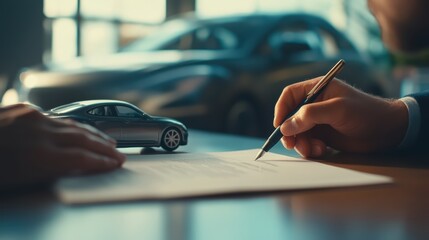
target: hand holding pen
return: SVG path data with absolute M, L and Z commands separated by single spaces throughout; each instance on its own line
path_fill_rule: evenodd
M 327 147 L 342 151 L 364 153 L 394 148 L 400 144 L 405 134 L 407 127 L 408 113 L 405 104 L 399 100 L 385 99 L 367 94 L 334 78 L 313 103 L 301 105 L 297 111 L 297 104 L 306 99 L 309 92 L 320 82 L 321 77 L 286 86 L 276 105 L 275 110 L 274 126 L 279 129 L 283 145 L 289 149 L 293 148 L 304 157 L 319 157 L 325 154 Z
M 314 102 L 316 99 L 327 86 L 329 83 L 342 68 L 345 63 L 342 59 L 324 76 L 318 82 L 307 94 L 306 98 L 292 111 L 287 115 L 283 121 L 287 120 L 297 112 L 298 112 L 301 107 L 307 104 Z M 283 136 L 280 129 L 280 126 L 278 126 L 269 137 L 256 157 L 255 160 L 259 159 L 261 157 L 275 145 Z

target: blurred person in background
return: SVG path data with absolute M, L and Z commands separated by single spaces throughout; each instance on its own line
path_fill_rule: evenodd
M 275 108 L 274 127 L 281 125 L 281 130 L 283 134 L 282 143 L 288 149 L 294 148 L 301 155 L 305 157 L 319 157 L 324 155 L 328 148 L 349 152 L 362 153 L 388 151 L 399 149 L 421 149 L 429 144 L 429 92 L 422 92 L 399 99 L 384 99 L 367 94 L 352 87 L 338 80 L 334 80 L 321 95 L 315 103 L 305 105 L 292 117 L 283 122 L 284 117 L 302 100 L 320 78 L 316 78 L 286 87 L 278 100 Z M 368 0 L 368 6 L 380 25 L 383 41 L 393 52 L 408 56 L 416 56 L 429 48 L 429 15 L 427 11 L 429 7 L 429 2 L 424 0 L 412 0 L 408 1 L 394 0 Z

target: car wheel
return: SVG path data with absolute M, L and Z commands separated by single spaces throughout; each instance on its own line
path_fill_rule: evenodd
M 178 148 L 182 139 L 181 140 L 181 135 L 178 129 L 174 128 L 169 128 L 165 131 L 164 132 L 161 141 L 161 147 L 166 150 L 168 151 L 172 151 Z
M 261 127 L 260 117 L 256 108 L 251 102 L 244 100 L 240 100 L 233 103 L 229 109 L 226 115 L 225 126 L 228 133 L 238 134 L 252 136 L 259 136 L 261 131 Z

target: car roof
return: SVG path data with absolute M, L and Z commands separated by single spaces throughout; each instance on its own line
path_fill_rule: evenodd
M 267 12 L 249 13 L 220 16 L 203 17 L 195 14 L 189 14 L 181 15 L 167 19 L 168 20 L 181 20 L 203 24 L 212 24 L 226 22 L 234 22 L 238 21 L 241 22 L 246 21 L 263 20 L 267 20 L 276 21 L 285 17 L 315 19 L 319 20 L 326 21 L 326 19 L 316 14 L 300 12 L 294 12 Z
M 79 110 L 83 109 L 100 106 L 101 105 L 125 105 L 136 109 L 140 109 L 135 106 L 134 105 L 124 101 L 105 99 L 99 99 L 95 100 L 89 100 L 73 102 L 68 104 L 62 105 L 52 109 L 49 111 L 60 113 L 64 113 L 76 111 L 81 111 Z
M 127 102 L 118 100 L 102 99 L 98 99 L 96 100 L 88 100 L 75 102 L 73 103 L 78 104 L 82 106 L 92 106 L 96 105 L 111 104 L 116 104 L 131 105 L 131 106 L 133 105 Z
M 203 22 L 213 22 L 234 21 L 243 21 L 251 19 L 256 19 L 254 20 L 263 19 L 271 19 L 278 18 L 278 14 L 275 15 L 271 14 L 264 14 L 257 13 L 253 14 L 245 14 L 229 15 L 225 16 L 207 17 L 202 17 L 197 15 L 191 16 L 187 16 L 183 18 L 180 18 L 188 21 Z

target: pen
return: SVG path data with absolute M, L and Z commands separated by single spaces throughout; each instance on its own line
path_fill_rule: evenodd
M 346 62 L 341 58 L 335 65 L 318 83 L 307 93 L 307 97 L 292 111 L 286 116 L 283 122 L 293 116 L 300 108 L 306 104 L 314 102 L 316 99 L 329 83 L 342 68 Z M 283 136 L 280 130 L 281 125 L 279 125 L 268 138 L 254 160 L 256 161 L 272 148 Z

